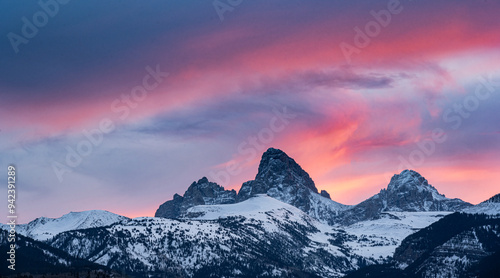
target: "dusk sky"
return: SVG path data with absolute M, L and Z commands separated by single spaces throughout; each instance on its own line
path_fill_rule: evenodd
M 297 161 L 310 175 L 318 188 L 327 190 L 335 201 L 346 204 L 357 204 L 386 187 L 391 177 L 407 168 L 415 169 L 443 194 L 476 204 L 500 192 L 500 1 L 488 0 L 437 1 L 282 1 L 219 0 L 177 1 L 83 1 L 69 0 L 14 1 L 0 0 L 0 179 L 7 181 L 7 166 L 13 164 L 17 169 L 17 210 L 21 224 L 40 216 L 58 217 L 71 211 L 101 209 L 131 217 L 152 216 L 159 205 L 177 193 L 182 194 L 192 182 L 204 176 L 230 189 L 239 189 L 242 183 L 255 177 L 261 155 L 269 147 L 279 148 Z M 7 197 L 1 197 L 0 204 L 7 214 Z

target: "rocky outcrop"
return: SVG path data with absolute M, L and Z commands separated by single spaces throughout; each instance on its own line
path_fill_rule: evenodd
M 235 190 L 226 190 L 221 186 L 213 182 L 209 182 L 207 178 L 203 177 L 202 179 L 192 183 L 186 191 L 183 196 L 177 194 L 173 195 L 173 199 L 162 204 L 155 213 L 155 217 L 172 218 L 172 219 L 181 217 L 186 212 L 188 208 L 198 205 L 230 204 L 235 203 L 237 194 Z
M 320 195 L 326 198 L 331 199 L 331 197 L 329 193 L 325 190 L 321 190 Z

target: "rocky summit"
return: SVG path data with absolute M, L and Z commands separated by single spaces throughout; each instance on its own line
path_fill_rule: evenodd
M 273 148 L 269 148 L 262 156 L 255 180 L 249 181 L 244 183 L 238 193 L 238 201 L 242 201 L 259 194 L 265 194 L 283 202 L 296 207 L 310 215 L 324 222 L 332 222 L 332 217 L 349 207 L 330 200 L 330 195 L 324 190 L 319 194 L 314 182 L 306 171 L 293 159 L 281 150 Z
M 405 170 L 398 174 L 394 175 L 391 180 L 386 189 L 383 189 L 377 194 L 346 211 L 342 214 L 338 221 L 344 224 L 351 224 L 359 221 L 378 218 L 382 212 L 389 211 L 402 211 L 415 212 L 438 211 L 458 211 L 472 205 L 459 199 L 450 199 L 439 193 L 425 178 L 415 171 L 411 170 Z
M 412 170 L 404 170 L 398 175 L 393 176 L 386 190 L 381 190 L 380 194 L 380 198 L 383 202 L 384 210 L 399 211 L 456 211 L 460 209 L 472 205 L 459 199 L 450 199 L 439 193 L 436 188 L 429 184 L 427 180 L 418 173 Z
M 255 180 L 243 184 L 238 194 L 239 200 L 244 200 L 257 194 L 286 190 L 290 190 L 291 193 L 296 193 L 299 191 L 308 189 L 315 193 L 319 193 L 314 182 L 306 171 L 284 152 L 278 149 L 269 148 L 262 156 Z
M 235 190 L 226 190 L 221 186 L 213 182 L 209 182 L 207 178 L 205 176 L 196 182 L 193 182 L 186 191 L 183 196 L 177 194 L 173 195 L 173 199 L 162 204 L 155 213 L 155 217 L 159 217 L 175 219 L 181 217 L 186 212 L 188 208 L 199 205 L 206 205 L 229 204 L 235 203 L 237 195 Z

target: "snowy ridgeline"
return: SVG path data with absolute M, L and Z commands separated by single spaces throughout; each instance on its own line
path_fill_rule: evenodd
M 75 212 L 71 212 L 59 218 L 54 218 L 40 217 L 26 224 L 21 224 L 16 226 L 16 232 L 25 236 L 42 241 L 48 240 L 58 234 L 66 231 L 99 227 L 107 226 L 123 220 L 126 220 L 130 218 L 102 210 L 89 210 L 91 211 Z M 5 230 L 9 229 L 7 225 L 2 224 L 1 228 Z
M 475 214 L 498 215 L 500 215 L 500 203 L 496 202 L 487 202 L 487 201 L 471 207 L 462 210 L 462 212 L 466 213 Z

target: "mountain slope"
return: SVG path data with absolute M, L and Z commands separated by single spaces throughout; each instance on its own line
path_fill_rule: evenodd
M 5 259 L 1 260 L 0 267 L 0 275 L 13 275 L 28 272 L 32 274 L 41 273 L 74 272 L 78 272 L 92 270 L 104 270 L 102 274 L 109 273 L 109 269 L 103 266 L 80 259 L 75 258 L 60 250 L 43 243 L 21 235 L 16 235 L 16 248 L 15 271 L 7 268 L 10 263 Z M 9 251 L 11 243 L 7 240 L 8 236 L 8 232 L 4 230 L 0 230 L 0 253 L 5 254 Z
M 366 220 L 358 222 L 348 226 L 339 226 L 339 228 L 345 231 L 348 236 L 348 241 L 344 244 L 349 247 L 352 252 L 360 256 L 378 261 L 380 263 L 384 263 L 390 261 L 396 249 L 406 237 L 421 229 L 426 227 L 442 218 L 452 212 L 384 212 L 376 219 Z
M 411 211 L 415 212 L 436 211 L 458 211 L 472 205 L 459 199 L 450 199 L 439 193 L 432 185 L 428 184 L 428 181 L 418 173 L 412 170 L 404 170 L 398 175 L 394 175 L 391 180 L 386 189 L 382 189 L 379 193 L 355 206 L 343 212 L 338 219 L 339 222 L 348 225 L 360 221 L 379 218 L 382 212 L 391 211 Z
M 482 214 L 495 215 L 499 215 L 500 213 L 500 194 L 496 194 L 496 195 L 485 201 L 477 205 L 463 209 L 462 212 L 474 214 Z
M 396 251 L 394 258 L 397 263 L 402 266 L 409 265 L 405 271 L 426 277 L 432 276 L 445 277 L 455 277 L 466 274 L 471 268 L 482 260 L 500 251 L 500 219 L 482 215 L 473 215 L 454 213 L 412 235 L 405 239 L 401 245 Z
M 500 218 L 484 215 L 457 213 L 453 213 L 423 229 L 405 238 L 394 254 L 393 262 L 389 264 L 376 266 L 369 266 L 355 271 L 346 276 L 347 278 L 366 277 L 382 277 L 386 278 L 413 277 L 498 277 L 500 270 L 497 262 L 500 257 Z
M 38 240 L 43 241 L 51 238 L 61 232 L 72 230 L 83 229 L 96 227 L 107 226 L 120 221 L 128 219 L 127 217 L 122 216 L 103 210 L 90 210 L 92 211 L 72 212 L 66 214 L 59 218 L 54 218 L 40 217 L 26 224 L 20 224 L 16 226 L 16 233 Z M 2 223 L 1 229 L 8 230 L 8 226 Z
M 66 232 L 58 235 L 51 240 L 50 244 L 65 251 L 74 256 L 114 268 L 141 275 L 163 273 L 179 277 L 206 277 L 207 272 L 215 277 L 254 276 L 271 277 L 339 277 L 346 272 L 374 262 L 352 253 L 337 240 L 346 233 L 323 224 L 296 208 L 265 195 L 258 195 L 237 204 L 201 206 L 191 208 L 187 211 L 192 219 L 138 218 L 106 227 Z

